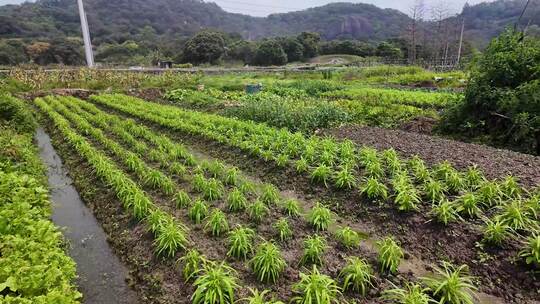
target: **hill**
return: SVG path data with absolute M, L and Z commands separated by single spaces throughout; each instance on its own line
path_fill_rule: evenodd
M 485 47 L 492 38 L 498 35 L 508 26 L 513 26 L 519 18 L 526 1 L 520 0 L 499 0 L 492 2 L 479 4 L 474 6 L 466 5 L 459 17 L 465 18 L 466 24 L 466 38 L 471 41 L 474 41 L 477 46 L 481 48 Z M 536 0 L 532 0 L 519 25 L 522 28 L 529 24 L 528 31 L 537 35 L 540 34 L 540 1 Z

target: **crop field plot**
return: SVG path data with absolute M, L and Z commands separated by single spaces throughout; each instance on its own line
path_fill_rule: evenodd
M 134 288 L 147 303 L 428 303 L 433 300 L 443 303 L 500 303 L 533 301 L 538 298 L 538 280 L 535 270 L 539 262 L 538 216 L 540 192 L 531 188 L 523 188 L 513 176 L 489 180 L 477 166 L 458 171 L 448 161 L 428 166 L 420 157 L 404 158 L 392 149 L 382 150 L 328 137 L 311 136 L 265 124 L 157 103 L 122 94 L 100 94 L 83 99 L 67 96 L 49 96 L 36 98 L 33 103 L 83 196 L 108 234 L 112 245 L 129 268 Z M 380 94 L 377 90 L 361 91 L 357 94 Z

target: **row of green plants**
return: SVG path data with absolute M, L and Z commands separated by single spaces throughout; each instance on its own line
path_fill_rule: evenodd
M 237 91 L 222 91 L 212 88 L 208 88 L 203 90 L 177 89 L 167 92 L 164 97 L 170 101 L 183 107 L 211 111 L 221 108 L 221 113 L 226 116 L 266 123 L 271 126 L 309 133 L 322 128 L 327 128 L 350 122 L 375 126 L 394 127 L 418 117 L 428 117 L 437 118 L 438 114 L 436 110 L 455 102 L 459 97 L 449 93 L 435 93 L 389 89 L 367 88 L 352 88 L 344 90 L 337 90 L 332 82 L 323 81 L 313 82 L 307 82 L 309 86 L 305 84 L 301 86 L 295 82 L 277 82 L 272 84 L 262 92 L 254 94 L 247 94 Z
M 481 210 L 487 207 L 502 214 L 507 214 L 505 221 L 512 221 L 512 217 L 521 217 L 532 223 L 537 220 L 538 205 L 535 200 L 536 196 L 530 195 L 511 199 L 498 189 L 512 186 L 522 192 L 516 182 L 511 178 L 496 185 L 485 180 L 476 168 L 464 173 L 459 172 L 446 163 L 440 164 L 438 168 L 430 169 L 416 159 L 410 170 L 396 157 L 395 152 L 387 152 L 387 165 L 375 154 L 371 161 L 362 163 L 362 154 L 350 141 L 339 142 L 326 138 L 305 138 L 299 134 L 294 134 L 284 130 L 277 130 L 255 123 L 232 120 L 218 116 L 183 110 L 167 106 L 153 107 L 143 101 L 129 97 L 108 95 L 91 98 L 93 100 L 144 119 L 184 132 L 201 136 L 243 149 L 252 154 L 282 167 L 293 165 L 298 172 L 307 172 L 313 181 L 322 183 L 330 187 L 357 189 L 364 193 L 370 187 L 378 195 L 368 194 L 369 198 L 374 199 L 380 196 L 386 200 L 390 194 L 400 210 L 407 211 L 417 210 L 425 196 L 433 205 L 431 215 L 444 224 L 463 218 L 479 216 Z M 478 195 L 474 196 L 474 191 L 494 192 L 496 204 L 490 205 L 481 201 Z M 525 226 L 523 235 L 537 235 L 535 226 Z M 478 190 L 467 186 L 465 177 L 476 181 Z M 389 183 L 394 191 L 389 191 L 384 178 L 388 176 L 392 177 Z M 366 173 L 364 182 L 358 176 L 360 168 Z M 490 222 L 486 220 L 486 230 L 491 227 Z M 501 221 L 501 217 L 497 214 L 493 219 Z
M 75 150 L 92 166 L 97 176 L 112 188 L 125 209 L 129 211 L 135 219 L 143 221 L 151 232 L 154 234 L 154 242 L 156 254 L 173 257 L 179 251 L 185 249 L 189 242 L 188 230 L 186 226 L 170 215 L 164 212 L 155 205 L 144 191 L 132 179 L 116 166 L 114 162 L 93 146 L 82 136 L 72 129 L 69 122 L 61 115 L 52 108 L 48 103 L 55 103 L 54 99 L 48 98 L 44 99 L 38 98 L 34 102 L 52 121 L 54 125 L 61 133 Z M 83 123 L 78 126 L 79 131 L 87 133 L 91 129 L 82 127 Z
M 396 104 L 407 105 L 421 108 L 436 109 L 443 109 L 454 104 L 459 100 L 460 96 L 454 93 L 440 92 L 412 91 L 383 88 L 363 87 L 357 87 L 336 91 L 332 91 L 322 94 L 322 97 L 334 100 L 341 99 L 353 100 L 372 105 L 385 105 Z
M 205 227 L 212 236 L 222 236 L 228 231 L 229 248 L 228 255 L 234 258 L 244 260 L 253 255 L 248 264 L 260 281 L 270 283 L 275 282 L 286 265 L 280 253 L 279 247 L 273 242 L 263 242 L 255 249 L 253 242 L 255 235 L 254 230 L 240 226 L 230 230 L 224 213 L 215 209 L 211 214 L 203 201 L 197 201 L 190 208 L 189 216 L 196 222 L 202 222 L 201 218 L 206 216 L 207 220 Z M 304 254 L 299 262 L 304 265 L 313 265 L 312 273 L 303 273 L 301 277 L 309 277 L 308 282 L 301 281 L 292 288 L 300 295 L 292 300 L 300 302 L 307 301 L 312 304 L 312 298 L 319 292 L 325 293 L 325 290 L 318 291 L 312 290 L 310 280 L 318 280 L 325 277 L 333 281 L 334 289 L 339 292 L 316 303 L 328 303 L 335 300 L 341 291 L 356 291 L 365 296 L 368 289 L 373 286 L 373 271 L 368 263 L 364 259 L 356 258 L 350 258 L 339 275 L 342 286 L 329 277 L 319 273 L 315 265 L 320 265 L 324 262 L 322 256 L 327 248 L 327 244 L 323 236 L 316 235 L 306 238 L 304 244 Z M 221 283 L 238 281 L 234 276 L 235 271 L 226 265 L 209 262 L 197 250 L 191 250 L 179 260 L 184 266 L 183 270 L 186 280 L 193 280 L 196 287 L 199 283 L 204 286 L 197 289 L 192 299 L 197 303 L 216 303 L 212 296 L 223 293 L 214 289 L 206 290 L 211 282 L 215 283 L 216 275 L 229 275 L 220 279 Z M 393 239 L 387 238 L 379 243 L 379 264 L 383 272 L 396 272 L 404 253 Z M 307 215 L 308 220 L 317 232 L 327 230 L 331 220 L 331 214 L 329 210 L 321 205 L 316 205 Z M 352 248 L 357 247 L 360 241 L 359 235 L 348 227 L 336 231 L 336 236 L 344 246 Z M 286 219 L 280 219 L 274 225 L 281 242 L 293 236 Z M 260 198 L 259 204 L 266 208 L 267 204 L 276 204 L 279 195 L 275 189 L 267 188 Z M 299 207 L 290 201 L 282 206 L 289 215 L 299 215 Z M 229 303 L 229 299 L 234 299 L 234 293 L 227 289 L 224 298 L 220 298 L 219 303 Z M 388 292 L 388 297 L 395 297 L 397 293 L 402 293 L 407 297 L 408 291 L 397 288 Z M 436 282 L 441 283 L 447 278 L 441 277 Z M 254 292 L 254 298 L 261 297 L 258 293 Z M 307 283 L 304 289 L 296 287 Z M 465 297 L 470 297 L 469 293 L 465 292 Z M 200 210 L 205 210 L 201 216 Z M 425 297 L 429 299 L 427 293 Z M 309 289 L 302 292 L 305 288 Z
M 76 275 L 76 263 L 65 253 L 65 242 L 60 231 L 50 220 L 51 207 L 45 169 L 38 155 L 38 150 L 33 142 L 34 131 L 37 124 L 28 107 L 24 102 L 8 95 L 0 95 L 0 157 L 0 302 L 28 304 L 33 303 L 49 303 L 70 304 L 79 303 L 81 296 L 75 284 Z
M 467 74 L 463 71 L 441 72 L 437 72 L 429 71 L 417 66 L 398 66 L 383 65 L 357 69 L 348 69 L 340 73 L 340 78 L 345 80 L 352 81 L 357 80 L 363 83 L 382 84 L 391 84 L 407 86 L 425 86 L 441 88 L 460 88 L 466 85 Z

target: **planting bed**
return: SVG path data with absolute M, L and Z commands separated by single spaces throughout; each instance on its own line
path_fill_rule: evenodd
M 352 143 L 295 134 L 261 125 L 148 102 L 122 95 L 91 96 L 88 101 L 67 97 L 36 98 L 36 104 L 52 134 L 53 142 L 71 170 L 75 183 L 109 235 L 111 243 L 131 271 L 134 286 L 143 302 L 158 303 L 190 303 L 192 294 L 208 295 L 208 289 L 201 289 L 202 280 L 219 271 L 226 271 L 220 279 L 236 280 L 234 300 L 250 297 L 250 289 L 269 290 L 265 300 L 306 301 L 307 295 L 297 283 L 302 279 L 322 279 L 317 270 L 340 289 L 344 281 L 340 273 L 350 257 L 359 257 L 374 274 L 364 295 L 350 289 L 331 295 L 336 299 L 366 303 L 385 302 L 379 297 L 392 288 L 405 288 L 410 281 L 435 288 L 421 277 L 437 277 L 434 273 L 442 260 L 458 266 L 467 263 L 479 291 L 462 290 L 480 303 L 530 303 L 540 299 L 538 277 L 518 254 L 524 252 L 524 238 L 532 236 L 533 226 L 537 225 L 538 194 L 521 189 L 512 179 L 490 183 L 478 170 L 462 167 L 465 163 L 455 163 L 460 172 L 447 164 L 437 165 L 442 160 L 421 155 L 426 165 L 420 159 L 408 160 L 409 154 L 398 145 L 394 146 L 401 156 L 391 149 L 380 153 L 370 149 L 362 149 Z M 278 266 L 281 259 L 287 266 L 277 270 L 277 281 L 260 280 L 261 272 L 254 271 L 252 257 L 272 250 L 271 239 L 282 257 L 269 264 Z M 240 226 L 254 230 L 253 251 L 247 250 L 247 259 L 236 258 L 230 253 L 229 232 Z M 396 273 L 381 268 L 381 242 L 388 236 L 395 238 L 405 251 Z M 483 216 L 505 226 L 516 225 L 515 231 L 496 246 L 485 241 Z M 323 237 L 328 245 L 316 270 L 304 258 L 304 242 L 315 235 Z M 194 257 L 192 249 L 204 255 L 207 262 L 199 271 L 188 269 L 193 276 L 185 279 L 186 261 L 181 257 Z M 343 227 L 351 227 L 363 241 L 348 249 L 336 235 Z M 450 215 L 459 216 L 442 223 L 438 215 L 439 199 L 453 208 Z M 449 188 L 437 194 L 437 201 L 428 198 L 426 186 L 439 183 Z M 279 240 L 276 222 L 288 223 L 293 238 Z M 524 223 L 513 223 L 506 212 L 514 204 L 520 208 Z M 286 206 L 291 199 L 298 204 L 300 216 L 289 216 Z M 326 218 L 328 208 L 333 211 L 332 222 L 316 225 L 319 218 Z M 244 197 L 246 206 L 230 209 L 237 196 Z M 425 288 L 425 296 L 440 300 L 441 294 Z M 369 183 L 386 189 L 386 193 L 373 192 Z M 473 206 L 467 205 L 471 197 L 482 197 Z M 497 190 L 488 197 L 484 190 L 490 186 Z M 504 176 L 485 170 L 487 178 Z M 199 303 L 230 303 L 231 299 L 225 298 L 217 302 Z M 219 265 L 223 260 L 235 270 Z M 195 220 L 198 213 L 202 221 Z
M 531 187 L 540 185 L 540 157 L 487 146 L 478 144 L 473 144 L 405 131 L 384 129 L 375 127 L 351 125 L 324 131 L 325 134 L 342 139 L 349 139 L 360 145 L 370 146 L 382 150 L 392 148 L 405 157 L 419 156 L 431 165 L 439 163 L 445 160 L 450 161 L 456 168 L 464 169 L 476 163 L 489 178 L 502 178 L 509 174 L 515 175 L 524 186 Z

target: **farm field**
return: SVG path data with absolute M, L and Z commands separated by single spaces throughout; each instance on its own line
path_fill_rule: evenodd
M 413 85 L 434 76 L 413 69 L 389 75 L 375 69 L 361 72 L 313 73 L 286 75 L 203 75 L 113 76 L 100 82 L 84 81 L 91 72 L 82 70 L 79 75 L 39 83 L 32 76 L 15 82 L 28 94 L 1 95 L 2 102 L 30 111 L 47 132 L 81 196 L 108 235 L 110 245 L 129 270 L 129 282 L 142 303 L 428 303 L 534 303 L 540 299 L 537 267 L 540 263 L 538 166 L 538 157 L 463 143 L 455 151 L 432 151 L 453 145 L 435 137 L 396 130 L 418 118 L 438 120 L 440 113 L 461 99 L 459 73 L 449 74 L 428 90 Z M 31 304 L 36 294 L 13 283 L 1 289 L 0 300 Z M 64 298 L 57 303 L 76 303 L 82 299 L 73 284 L 75 264 L 67 264 Z M 262 83 L 262 92 L 247 95 L 244 90 L 245 83 Z M 498 157 L 506 161 L 494 166 L 486 157 Z M 2 166 L 0 171 L 12 172 L 10 165 Z M 84 90 L 67 90 L 75 84 Z M 2 254 L 0 262 L 10 263 Z M 24 164 L 17 158 L 10 163 Z

